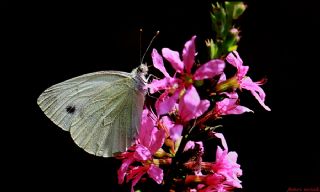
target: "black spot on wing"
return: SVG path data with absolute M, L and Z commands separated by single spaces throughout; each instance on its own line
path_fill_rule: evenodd
M 74 105 L 70 106 L 72 105 L 68 105 L 66 108 L 66 111 L 71 114 L 73 114 L 75 112 L 76 108 Z

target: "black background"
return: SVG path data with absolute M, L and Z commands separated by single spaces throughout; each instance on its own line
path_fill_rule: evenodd
M 210 22 L 209 17 L 210 1 L 172 1 L 164 0 L 147 2 L 137 1 L 35 1 L 9 4 L 8 21 L 8 69 L 3 70 L 3 77 L 9 74 L 12 80 L 5 79 L 5 94 L 9 98 L 3 103 L 9 106 L 7 113 L 10 124 L 6 124 L 5 129 L 10 131 L 4 137 L 4 156 L 8 163 L 7 178 L 16 183 L 10 187 L 22 187 L 29 189 L 46 191 L 53 189 L 64 190 L 68 188 L 73 190 L 88 188 L 92 191 L 117 191 L 116 180 L 116 171 L 119 165 L 115 160 L 96 157 L 88 154 L 76 146 L 68 133 L 63 131 L 53 124 L 41 111 L 36 102 L 37 97 L 49 86 L 82 74 L 102 70 L 114 70 L 129 71 L 139 65 L 139 29 L 143 28 L 142 50 L 144 51 L 148 43 L 156 31 L 161 31 L 152 47 L 159 49 L 166 47 L 181 51 L 185 42 L 193 35 L 198 35 L 199 52 L 202 50 L 200 45 L 210 34 Z M 240 28 L 242 37 L 238 50 L 246 65 L 250 66 L 249 74 L 254 81 L 264 77 L 268 77 L 268 83 L 263 86 L 267 94 L 266 103 L 272 108 L 271 112 L 264 111 L 249 93 L 241 100 L 243 104 L 253 109 L 256 113 L 226 118 L 226 125 L 221 131 L 226 135 L 230 150 L 237 150 L 244 175 L 240 178 L 243 182 L 243 191 L 286 191 L 290 188 L 305 189 L 311 187 L 320 187 L 319 144 L 316 132 L 318 119 L 318 83 L 316 67 L 319 63 L 316 51 L 318 35 L 315 28 L 316 11 L 313 4 L 306 2 L 297 4 L 293 2 L 245 1 L 248 8 L 237 24 Z M 150 52 L 147 53 L 146 62 L 150 63 Z M 214 152 L 215 148 L 206 150 Z

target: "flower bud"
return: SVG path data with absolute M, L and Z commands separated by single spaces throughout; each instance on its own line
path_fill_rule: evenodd
M 175 154 L 175 145 L 172 139 L 167 138 L 166 140 L 165 138 L 165 143 L 164 144 L 169 147 L 170 152 L 171 154 Z
M 242 15 L 245 10 L 247 6 L 242 2 L 225 2 L 225 4 L 226 10 L 228 15 L 232 17 L 231 18 L 235 20 L 235 19 L 239 19 L 237 18 Z
M 231 77 L 233 78 L 230 78 L 225 81 L 221 82 L 216 85 L 215 89 L 217 93 L 223 92 L 231 90 L 235 90 L 235 89 L 239 88 L 239 84 L 237 78 L 235 77 Z
M 159 158 L 167 157 L 171 157 L 172 155 L 166 152 L 161 148 L 160 147 L 154 155 L 154 157 Z
M 186 184 L 195 183 L 203 183 L 205 180 L 205 176 L 197 175 L 187 175 L 185 181 Z

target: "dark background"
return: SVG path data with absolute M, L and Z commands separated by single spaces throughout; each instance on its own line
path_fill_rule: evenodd
M 16 183 L 10 187 L 21 187 L 28 189 L 45 191 L 53 189 L 64 190 L 69 189 L 73 190 L 88 188 L 92 191 L 117 191 L 116 180 L 116 173 L 119 163 L 112 159 L 106 159 L 89 155 L 74 144 L 69 134 L 56 126 L 42 113 L 36 102 L 37 98 L 47 87 L 73 77 L 86 73 L 103 70 L 113 70 L 130 71 L 139 65 L 139 29 L 143 28 L 142 50 L 144 51 L 148 43 L 156 31 L 161 31 L 152 47 L 159 49 L 166 47 L 181 52 L 184 44 L 193 34 L 198 36 L 199 51 L 203 51 L 200 45 L 210 34 L 210 22 L 209 17 L 210 1 L 174 1 L 165 0 L 148 2 L 136 1 L 35 1 L 9 4 L 8 21 L 8 30 L 9 69 L 3 71 L 3 76 L 12 73 L 9 85 L 4 95 L 9 97 L 5 105 L 9 105 L 8 118 L 11 122 L 6 128 L 10 133 L 4 136 L 4 149 L 10 151 L 3 156 L 7 161 L 7 177 Z M 319 63 L 316 50 L 318 34 L 315 29 L 317 13 L 313 4 L 306 2 L 297 4 L 293 2 L 262 1 L 245 1 L 248 8 L 237 24 L 240 28 L 242 37 L 238 50 L 246 65 L 250 66 L 249 74 L 253 80 L 259 80 L 263 77 L 268 77 L 268 83 L 263 86 L 267 95 L 266 102 L 271 108 L 272 112 L 266 112 L 249 93 L 240 102 L 253 109 L 256 113 L 226 118 L 225 128 L 219 130 L 226 135 L 230 150 L 238 151 L 239 157 L 238 161 L 243 169 L 243 191 L 253 192 L 260 191 L 286 191 L 290 188 L 299 188 L 320 187 L 320 166 L 318 134 L 316 134 L 319 103 L 316 92 L 319 88 L 316 67 Z M 150 63 L 150 52 L 147 53 L 146 62 Z M 215 154 L 215 148 L 206 150 Z

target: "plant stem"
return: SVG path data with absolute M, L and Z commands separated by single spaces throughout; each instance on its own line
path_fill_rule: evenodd
M 166 175 L 164 187 L 165 191 L 171 191 L 171 189 L 174 183 L 174 179 L 177 174 L 178 171 L 180 166 L 181 166 L 180 163 L 181 154 L 182 154 L 187 142 L 188 142 L 188 137 L 186 137 L 188 134 L 188 130 L 186 129 L 184 130 L 183 131 L 183 136 L 177 152 L 176 151 L 175 157 L 172 158 L 172 162 L 168 170 Z

